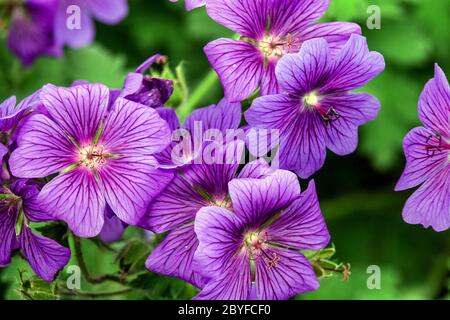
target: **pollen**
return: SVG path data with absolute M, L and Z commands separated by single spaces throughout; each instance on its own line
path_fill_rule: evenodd
M 303 101 L 306 107 L 314 107 L 318 105 L 319 103 L 319 98 L 316 92 L 314 91 L 307 94 L 303 97 Z
M 110 155 L 104 147 L 95 145 L 93 146 L 89 146 L 82 149 L 79 154 L 79 162 L 83 165 L 90 169 L 97 169 L 105 164 Z

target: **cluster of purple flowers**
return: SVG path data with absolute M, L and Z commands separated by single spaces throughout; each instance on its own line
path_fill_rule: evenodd
M 101 85 L 78 81 L 68 88 L 47 85 L 15 107 L 15 98 L 8 99 L 0 107 L 0 128 L 2 132 L 3 182 L 0 215 L 0 265 L 8 265 L 13 251 L 20 247 L 35 272 L 49 282 L 68 261 L 70 251 L 55 242 L 33 233 L 29 227 L 34 221 L 63 220 L 77 237 L 100 237 L 117 240 L 126 225 L 138 226 L 156 233 L 169 233 L 148 257 L 146 265 L 149 270 L 188 281 L 200 289 L 197 299 L 285 299 L 320 287 L 313 268 L 300 250 L 320 250 L 328 245 L 330 237 L 320 209 L 314 181 L 310 181 L 307 189 L 301 192 L 298 177 L 308 178 L 323 166 L 327 148 L 340 155 L 351 153 L 357 146 L 357 131 L 359 126 L 375 118 L 380 107 L 376 98 L 367 94 L 349 92 L 366 84 L 384 70 L 384 59 L 379 53 L 370 52 L 358 26 L 351 23 L 314 23 L 327 9 L 329 0 L 206 0 L 206 10 L 212 19 L 242 35 L 239 40 L 219 39 L 205 46 L 205 53 L 222 82 L 226 96 L 218 104 L 195 110 L 181 126 L 174 110 L 163 106 L 173 92 L 173 82 L 144 74 L 154 62 L 161 62 L 161 55 L 152 57 L 127 76 L 123 89 L 111 89 Z M 178 146 L 172 138 L 172 131 L 197 132 L 197 123 L 201 123 L 200 135 L 213 129 L 225 135 L 229 130 L 278 129 L 280 139 L 278 149 L 280 169 L 261 158 L 241 166 L 248 139 L 237 139 L 226 143 L 210 137 L 184 156 L 182 162 L 173 160 Z M 260 94 L 245 113 L 246 125 L 242 127 L 241 101 L 250 97 L 260 86 Z M 95 9 L 97 1 L 78 1 L 91 4 L 93 15 L 100 20 L 101 16 Z M 203 5 L 205 1 L 185 1 L 188 9 Z M 213 162 L 201 158 L 205 152 L 212 156 Z
M 27 0 L 6 2 L 4 10 L 11 16 L 8 37 L 8 48 L 26 65 L 31 64 L 38 56 L 47 55 L 57 57 L 61 55 L 65 45 L 75 48 L 84 47 L 93 41 L 95 33 L 94 19 L 107 24 L 115 24 L 122 20 L 128 13 L 127 0 Z

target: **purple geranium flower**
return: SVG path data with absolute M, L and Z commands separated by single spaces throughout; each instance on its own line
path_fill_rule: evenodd
M 302 193 L 296 175 L 285 170 L 278 170 L 264 179 L 236 179 L 229 183 L 232 210 L 217 206 L 204 207 L 198 212 L 195 221 L 195 230 L 199 243 L 194 259 L 195 269 L 211 278 L 196 299 L 221 299 L 226 300 L 261 299 L 266 300 L 285 299 L 304 292 L 318 289 L 319 285 L 313 269 L 308 260 L 299 250 L 317 250 L 323 248 L 328 244 L 330 237 L 318 203 L 314 182 L 310 182 L 308 189 Z
M 51 282 L 55 277 L 56 273 L 66 265 L 70 257 L 70 250 L 52 240 L 36 234 L 32 232 L 28 222 L 42 222 L 51 220 L 51 218 L 42 213 L 37 199 L 39 192 L 38 186 L 32 180 L 24 179 L 17 179 L 11 184 L 10 189 L 1 186 L 0 215 L 0 266 L 5 266 L 9 264 L 11 260 L 11 253 L 16 249 L 20 248 L 23 254 L 36 274 L 46 281 Z
M 250 109 L 246 111 L 245 117 L 250 126 L 255 128 L 278 129 L 280 137 L 279 156 L 280 168 L 293 170 L 302 178 L 307 178 L 323 166 L 327 148 L 339 155 L 349 154 L 356 149 L 358 138 L 357 130 L 359 126 L 375 118 L 380 108 L 378 100 L 373 96 L 362 93 L 349 94 L 349 91 L 359 88 L 383 71 L 385 65 L 383 56 L 376 52 L 369 52 L 365 38 L 358 35 L 352 35 L 346 45 L 333 58 L 330 52 L 329 46 L 324 39 L 316 39 L 305 42 L 300 52 L 283 57 L 277 65 L 276 74 L 283 93 L 274 95 L 265 96 L 255 99 Z
M 48 114 L 33 114 L 23 126 L 17 141 L 18 147 L 12 154 L 9 162 L 12 174 L 17 177 L 26 178 L 42 178 L 57 173 L 60 174 L 44 186 L 39 196 L 44 208 L 56 219 L 64 220 L 76 235 L 83 237 L 92 237 L 98 235 L 104 224 L 106 206 L 127 225 L 137 223 L 154 195 L 158 194 L 172 178 L 170 174 L 161 172 L 154 168 L 158 164 L 152 155 L 164 149 L 170 141 L 170 131 L 165 121 L 161 119 L 153 109 L 121 98 L 117 99 L 111 111 L 107 112 L 109 101 L 109 89 L 102 85 L 94 84 L 63 88 L 48 85 L 43 88 L 40 96 Z
M 224 87 L 225 95 L 230 101 L 241 101 L 247 98 L 261 85 L 261 94 L 277 93 L 279 89 L 275 75 L 275 67 L 279 59 L 286 54 L 298 52 L 303 42 L 309 39 L 318 38 L 324 38 L 329 42 L 331 53 L 343 46 L 351 34 L 361 34 L 360 27 L 353 23 L 340 22 L 324 23 L 315 23 L 325 12 L 329 5 L 330 0 L 209 0 L 206 5 L 209 16 L 217 22 L 242 35 L 241 40 L 235 40 L 222 38 L 209 43 L 205 48 L 205 52 L 211 64 L 218 74 Z
M 240 141 L 227 144 L 214 144 L 214 159 L 202 159 L 202 163 L 192 163 L 179 169 L 174 179 L 158 197 L 151 203 L 146 214 L 139 225 L 156 233 L 170 232 L 160 245 L 153 251 L 147 261 L 147 267 L 152 271 L 171 276 L 178 277 L 190 282 L 198 287 L 202 287 L 206 281 L 192 270 L 192 260 L 197 244 L 193 223 L 197 211 L 204 206 L 208 206 L 212 204 L 227 206 L 228 196 L 228 182 L 236 177 L 245 142 Z M 201 121 L 204 128 L 214 128 L 224 132 L 228 129 L 238 128 L 241 116 L 239 108 L 231 108 L 232 105 L 225 105 L 230 108 L 222 108 L 225 104 L 221 106 L 213 106 L 196 110 L 187 120 L 185 128 L 191 128 L 195 121 Z M 249 176 L 258 177 L 270 170 L 266 164 L 255 162 L 247 165 L 240 174 L 241 178 Z M 213 145 L 209 144 L 202 151 Z
M 13 8 L 12 13 L 10 29 L 8 36 L 8 46 L 13 53 L 26 65 L 31 64 L 37 57 L 42 55 L 59 56 L 62 52 L 61 48 L 55 44 L 53 32 L 57 6 L 57 0 L 27 0 L 23 6 L 18 6 Z
M 205 5 L 206 4 L 206 0 L 185 0 L 185 2 L 186 10 L 190 11 L 194 9 Z M 169 0 L 172 2 L 178 2 L 178 0 Z
M 407 161 L 405 169 L 395 188 L 398 191 L 420 186 L 407 201 L 403 210 L 403 218 L 407 223 L 416 224 L 421 224 L 425 227 L 431 226 L 434 230 L 439 231 L 447 230 L 450 226 L 450 166 L 449 162 L 450 142 L 450 86 L 443 71 L 436 63 L 434 78 L 427 83 L 420 97 L 418 107 L 419 117 L 424 126 L 413 129 L 406 135 L 403 144 L 404 151 Z
M 121 21 L 128 13 L 128 9 L 127 0 L 58 0 L 58 8 L 54 25 L 55 41 L 59 46 L 68 45 L 74 48 L 78 48 L 86 46 L 93 42 L 95 33 L 94 18 L 106 24 L 115 24 Z M 78 15 L 80 13 L 79 22 L 79 26 L 75 25 L 76 20 L 74 16 L 74 24 L 70 29 L 68 26 L 71 15 Z M 72 11 L 68 11 L 69 8 L 76 9 Z
M 119 95 L 124 98 L 153 108 L 163 107 L 164 103 L 168 101 L 173 92 L 173 81 L 166 79 L 159 78 L 148 75 L 144 75 L 144 72 L 151 68 L 154 63 L 161 63 L 165 61 L 165 57 L 157 54 L 148 59 L 138 67 L 135 71 L 127 75 L 124 86 Z

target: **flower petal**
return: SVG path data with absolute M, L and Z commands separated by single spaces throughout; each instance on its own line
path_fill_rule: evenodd
M 88 85 L 81 85 L 69 88 L 58 87 L 51 85 L 44 86 L 41 93 L 41 98 L 48 112 L 56 123 L 81 145 L 86 144 L 90 144 L 100 126 L 107 109 L 109 101 L 109 89 L 103 85 L 97 84 L 90 84 Z
M 226 209 L 215 206 L 200 208 L 195 220 L 195 230 L 199 243 L 198 249 L 195 253 L 195 270 L 210 278 L 217 278 L 224 274 L 227 269 L 234 264 L 237 256 L 241 255 L 240 251 L 243 239 L 243 235 L 245 226 L 238 216 Z
M 206 6 L 207 12 L 210 17 L 218 23 L 244 36 L 258 40 L 262 38 L 266 30 L 268 23 L 268 14 L 269 2 L 272 0 L 229 0 L 225 1 L 221 0 L 208 0 Z
M 258 227 L 287 207 L 300 196 L 300 187 L 297 176 L 293 173 L 283 170 L 277 170 L 269 176 L 263 179 L 235 179 L 229 183 L 230 196 L 233 204 L 233 209 L 236 215 L 245 221 L 249 227 Z
M 347 42 L 341 50 L 336 55 L 326 83 L 321 90 L 326 93 L 336 91 L 348 91 L 356 89 L 366 84 L 384 70 L 385 64 L 383 56 L 377 52 L 370 52 L 367 45 L 366 38 L 356 34 L 352 34 Z
M 18 138 L 18 148 L 12 152 L 9 162 L 12 174 L 17 177 L 30 178 L 42 178 L 62 170 L 72 165 L 77 161 L 76 156 L 77 151 L 75 146 L 63 132 L 61 128 L 53 121 L 44 115 L 37 114 L 31 116 L 26 123 L 21 129 L 21 132 Z
M 265 160 L 261 158 L 262 159 L 255 160 L 245 165 L 240 172 L 238 178 L 241 179 L 251 178 L 256 179 L 264 178 L 274 172 L 274 171 L 270 166 Z
M 15 249 L 16 239 L 16 235 L 15 230 L 18 213 L 17 208 L 10 208 L 6 206 L 2 206 L 0 209 L 0 262 L 0 266 L 5 266 L 9 264 L 11 260 L 11 252 Z
M 403 143 L 403 147 L 407 163 L 403 173 L 395 188 L 396 191 L 405 190 L 414 187 L 431 178 L 443 172 L 448 163 L 448 152 L 440 148 L 442 141 L 432 130 L 421 127 L 417 127 L 409 132 L 404 139 Z
M 107 1 L 101 0 L 89 0 L 90 9 L 95 18 L 100 21 L 106 24 L 115 24 L 119 22 L 127 16 L 128 12 L 128 7 L 127 0 L 111 0 Z
M 372 95 L 361 93 L 354 94 L 341 94 L 325 97 L 321 103 L 324 108 L 334 108 L 339 115 L 338 118 L 328 122 L 322 121 L 323 126 L 326 133 L 325 137 L 326 145 L 330 150 L 339 155 L 346 155 L 352 153 L 357 148 L 358 140 L 358 127 L 367 122 L 375 119 L 380 109 L 380 102 Z
M 151 271 L 172 277 L 177 277 L 191 283 L 201 289 L 205 284 L 205 279 L 199 274 L 193 270 L 193 262 L 194 254 L 198 246 L 198 241 L 195 233 L 193 224 L 190 224 L 177 228 L 170 232 L 160 244 L 156 247 L 148 258 L 145 266 Z
M 44 280 L 51 283 L 54 279 L 58 271 L 62 269 L 68 262 L 71 254 L 69 249 L 60 245 L 53 240 L 34 234 L 27 226 L 23 225 L 19 239 L 21 248 L 24 255 L 34 272 Z
M 261 87 L 261 96 L 273 94 L 277 94 L 281 92 L 281 88 L 277 80 L 275 70 L 276 70 L 277 60 L 275 59 L 269 59 L 265 68 L 264 74 L 262 78 Z
M 424 125 L 429 128 L 432 129 L 448 138 L 450 135 L 450 87 L 443 71 L 436 63 L 435 68 L 435 77 L 427 83 L 419 99 L 419 104 L 418 108 L 419 112 L 419 117 Z
M 104 192 L 107 203 L 115 214 L 123 221 L 128 224 L 133 225 L 137 224 L 145 213 L 147 207 L 154 197 L 162 191 L 173 178 L 172 173 L 160 171 L 155 168 L 156 162 L 151 156 L 125 156 L 120 158 L 110 159 L 107 164 L 99 169 L 98 173 Z
M 246 42 L 222 38 L 209 43 L 204 49 L 206 55 L 210 63 L 217 73 L 224 88 L 225 96 L 230 102 L 236 102 L 244 100 L 250 96 L 258 87 L 261 81 L 264 71 L 264 59 L 261 52 L 257 48 L 251 44 Z M 224 2 L 220 0 L 220 3 Z
M 286 55 L 278 62 L 276 69 L 276 77 L 281 88 L 288 92 L 299 96 L 314 91 L 321 83 L 329 71 L 331 62 L 331 57 L 326 40 L 324 39 L 315 39 L 304 42 L 299 53 Z
M 114 154 L 133 155 L 149 155 L 164 150 L 170 142 L 171 134 L 170 130 L 167 124 L 158 114 L 155 110 L 142 105 L 122 98 L 117 98 L 113 111 L 107 116 L 99 141 L 99 143 L 105 146 L 108 150 Z
M 270 242 L 280 244 L 287 247 L 301 250 L 305 249 L 310 250 L 318 250 L 324 248 L 329 243 L 330 237 L 326 224 L 320 209 L 314 181 L 312 180 L 309 184 L 308 189 L 302 193 L 300 197 L 295 201 L 271 224 L 267 230 L 268 237 Z
M 92 173 L 86 168 L 81 167 L 59 175 L 44 186 L 37 199 L 42 203 L 43 208 L 56 219 L 65 221 L 74 234 L 80 237 L 88 238 L 97 236 L 100 232 L 104 224 L 105 210 L 106 203 L 98 183 Z
M 448 166 L 445 170 L 426 181 L 407 201 L 403 210 L 403 218 L 407 223 L 414 224 L 421 224 L 426 228 L 431 226 L 436 232 L 444 231 L 450 228 L 450 169 Z
M 316 38 L 322 38 L 326 40 L 332 56 L 335 56 L 342 48 L 347 42 L 352 34 L 361 34 L 361 28 L 358 24 L 354 23 L 344 22 L 329 22 L 325 23 L 320 23 L 312 25 L 305 29 L 300 31 L 299 38 L 305 41 Z
M 112 243 L 120 240 L 125 232 L 126 225 L 115 215 L 111 212 L 111 216 L 106 215 L 105 222 L 99 236 L 103 242 L 108 243 Z M 111 210 L 108 206 L 107 208 L 107 212 Z
M 319 289 L 319 283 L 312 267 L 307 258 L 298 252 L 281 248 L 270 247 L 264 250 L 266 255 L 271 258 L 260 258 L 256 260 L 256 298 L 262 300 L 280 300 L 289 299 L 295 295 Z M 272 258 L 272 257 L 278 259 L 273 263 L 267 260 Z

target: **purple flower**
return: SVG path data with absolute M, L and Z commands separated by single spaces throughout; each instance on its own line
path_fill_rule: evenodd
M 55 19 L 54 30 L 55 42 L 60 46 L 68 45 L 73 48 L 78 48 L 86 46 L 93 42 L 95 34 L 94 18 L 106 24 L 116 24 L 126 17 L 128 10 L 127 0 L 58 0 L 58 9 Z M 72 26 L 69 29 L 68 25 Z
M 48 114 L 33 114 L 23 126 L 17 141 L 18 147 L 12 154 L 9 162 L 12 174 L 17 177 L 26 178 L 40 178 L 59 173 L 53 180 L 44 186 L 40 193 L 39 198 L 47 212 L 56 219 L 65 221 L 76 235 L 83 237 L 92 237 L 98 235 L 104 224 L 106 207 L 109 207 L 118 218 L 128 224 L 134 224 L 138 222 L 152 198 L 162 190 L 172 178 L 170 174 L 158 171 L 155 167 L 157 163 L 152 155 L 164 149 L 170 141 L 170 132 L 168 126 L 153 109 L 121 98 L 117 99 L 111 111 L 107 112 L 109 101 L 109 89 L 102 85 L 94 84 L 63 88 L 48 85 L 43 88 L 40 96 Z
M 46 281 L 51 282 L 55 277 L 56 273 L 66 265 L 70 257 L 70 250 L 60 245 L 52 240 L 36 234 L 32 232 L 29 226 L 29 222 L 42 222 L 51 220 L 51 218 L 42 213 L 37 198 L 39 193 L 38 186 L 30 180 L 24 179 L 17 179 L 11 185 L 10 189 L 3 187 L 1 191 L 2 195 L 0 202 L 0 266 L 5 266 L 9 264 L 11 260 L 11 253 L 16 249 L 20 248 L 23 254 L 36 274 Z
M 385 65 L 383 56 L 376 52 L 369 52 L 365 38 L 358 35 L 352 35 L 346 45 L 333 57 L 330 52 L 329 46 L 324 39 L 316 39 L 305 42 L 300 52 L 283 57 L 278 64 L 276 70 L 277 79 L 282 89 L 282 94 L 265 96 L 255 99 L 250 109 L 245 113 L 245 117 L 250 126 L 255 128 L 278 129 L 280 141 L 279 158 L 280 168 L 293 170 L 302 178 L 308 178 L 324 165 L 327 148 L 339 155 L 345 155 L 354 151 L 357 146 L 358 136 L 357 131 L 359 126 L 375 118 L 380 108 L 378 100 L 373 96 L 362 93 L 349 93 L 349 91 L 359 88 L 383 71 Z
M 221 140 L 226 140 L 227 129 L 238 129 L 242 118 L 241 103 L 229 103 L 225 98 L 220 101 L 218 105 L 212 105 L 208 107 L 196 109 L 188 116 L 182 129 L 178 119 L 174 110 L 170 108 L 156 108 L 159 114 L 168 124 L 173 134 L 173 142 L 162 152 L 155 155 L 159 163 L 161 168 L 170 170 L 188 166 L 199 156 L 205 143 L 218 138 L 213 135 L 219 133 Z
M 37 57 L 43 55 L 60 56 L 62 52 L 61 48 L 55 44 L 53 32 L 57 6 L 57 0 L 27 0 L 25 5 L 14 7 L 12 13 L 10 29 L 7 42 L 10 49 L 25 65 L 31 64 Z
M 229 183 L 232 210 L 217 206 L 204 207 L 198 212 L 195 221 L 195 232 L 198 238 L 199 245 L 194 257 L 195 268 L 211 278 L 196 299 L 213 299 L 232 300 L 255 299 L 270 300 L 287 299 L 297 294 L 318 289 L 319 284 L 312 267 L 307 259 L 299 250 L 317 250 L 323 248 L 328 244 L 330 237 L 318 203 L 314 181 L 310 182 L 308 189 L 302 193 L 296 176 L 289 171 L 278 170 L 264 179 L 236 179 Z
M 153 251 L 147 261 L 147 267 L 152 271 L 171 276 L 178 277 L 190 282 L 198 287 L 202 287 L 206 281 L 192 270 L 192 260 L 197 244 L 193 223 L 197 211 L 204 206 L 215 204 L 227 205 L 228 189 L 228 182 L 237 176 L 237 172 L 244 147 L 244 142 L 232 143 L 225 145 L 215 145 L 214 149 L 217 153 L 211 161 L 204 161 L 179 168 L 174 179 L 160 195 L 153 201 L 139 225 L 156 233 L 170 232 L 160 245 Z M 194 111 L 187 120 L 185 126 L 192 133 L 194 123 L 201 121 L 204 130 L 214 128 L 223 132 L 227 129 L 238 128 L 241 116 L 239 104 L 227 104 L 222 102 L 217 106 L 212 106 Z M 254 162 L 247 165 L 239 175 L 259 177 L 269 171 L 267 164 Z M 207 145 L 202 151 L 206 150 L 211 145 Z
M 395 189 L 399 191 L 415 187 L 421 185 L 407 201 L 403 210 L 403 219 L 409 224 L 422 224 L 425 228 L 430 226 L 437 231 L 444 231 L 450 227 L 450 167 L 449 163 L 450 141 L 450 86 L 443 71 L 436 63 L 434 78 L 427 83 L 419 99 L 418 110 L 420 119 L 424 126 L 413 129 L 406 135 L 403 144 L 404 151 L 407 161 L 405 169 Z
M 185 0 L 185 2 L 186 10 L 190 11 L 194 9 L 205 5 L 206 4 L 206 0 Z M 178 0 L 169 0 L 172 2 L 178 2 Z
M 327 40 L 332 53 L 344 45 L 352 33 L 361 34 L 360 28 L 357 24 L 343 22 L 321 23 L 314 23 L 326 12 L 330 0 L 209 0 L 206 5 L 209 16 L 217 22 L 242 35 L 241 40 L 236 40 L 221 38 L 210 43 L 204 48 L 209 61 L 218 74 L 224 87 L 225 95 L 230 101 L 241 101 L 247 98 L 261 85 L 261 95 L 277 93 L 279 89 L 275 75 L 275 67 L 279 59 L 286 54 L 298 52 L 305 40 L 317 38 L 323 38 Z
M 155 63 L 160 63 L 164 61 L 166 57 L 156 54 L 148 59 L 136 69 L 136 71 L 128 74 L 125 81 L 124 87 L 120 93 L 120 96 L 129 100 L 154 108 L 163 107 L 164 103 L 168 101 L 173 92 L 173 82 L 170 80 L 150 76 L 142 74 L 149 69 Z

